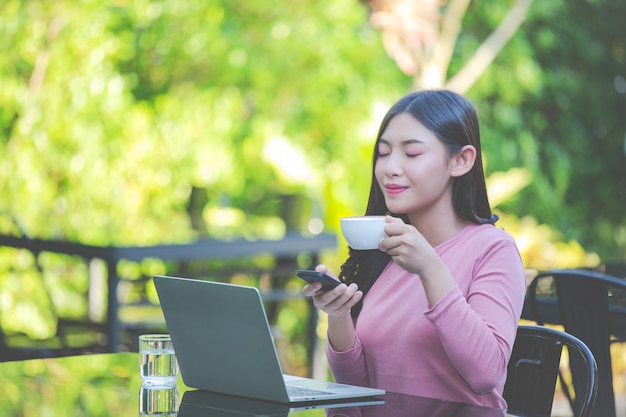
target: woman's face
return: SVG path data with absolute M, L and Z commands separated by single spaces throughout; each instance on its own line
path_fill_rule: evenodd
M 377 182 L 383 192 L 387 207 L 392 213 L 418 216 L 432 210 L 439 210 L 443 205 L 452 206 L 452 169 L 449 157 L 445 146 L 433 133 L 408 113 L 402 113 L 393 117 L 382 134 L 379 143 L 378 150 L 379 156 L 376 162 L 374 171 Z

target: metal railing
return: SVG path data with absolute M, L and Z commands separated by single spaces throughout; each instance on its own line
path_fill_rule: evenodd
M 97 246 L 61 241 L 36 239 L 4 235 L 0 235 L 0 247 L 10 247 L 30 251 L 36 259 L 43 252 L 81 257 L 88 264 L 94 260 L 100 260 L 105 266 L 106 298 L 103 303 L 106 307 L 106 314 L 102 326 L 106 335 L 105 351 L 112 352 L 120 351 L 120 338 L 124 324 L 120 319 L 119 313 L 122 306 L 118 297 L 118 285 L 123 278 L 118 275 L 118 264 L 122 261 L 140 262 L 148 258 L 159 259 L 167 262 L 180 263 L 191 261 L 230 260 L 250 258 L 266 255 L 273 257 L 283 272 L 294 277 L 297 267 L 311 268 L 319 262 L 319 257 L 323 250 L 337 250 L 337 238 L 333 235 L 324 234 L 307 237 L 297 234 L 287 234 L 283 239 L 250 241 L 241 239 L 229 241 L 211 240 L 202 240 L 186 244 L 165 244 L 149 246 Z M 294 296 L 283 289 L 284 280 L 278 280 L 277 285 L 264 294 L 268 301 L 277 301 Z M 88 296 L 90 304 L 102 296 L 94 282 L 97 274 L 90 272 L 90 292 Z M 316 314 L 312 311 L 312 320 L 316 321 Z M 302 265 L 304 257 L 306 265 Z M 311 334 L 315 334 L 314 326 Z

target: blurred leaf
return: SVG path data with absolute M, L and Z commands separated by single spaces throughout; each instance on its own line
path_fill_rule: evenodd
M 490 175 L 487 179 L 487 185 L 490 204 L 495 208 L 512 196 L 518 193 L 532 181 L 532 174 L 529 169 L 521 168 L 513 168 L 505 172 L 497 172 Z

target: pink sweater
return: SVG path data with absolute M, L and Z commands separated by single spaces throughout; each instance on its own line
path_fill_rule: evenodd
M 364 299 L 363 308 L 356 322 L 357 340 L 351 351 L 336 352 L 327 344 L 327 356 L 332 373 L 338 382 L 381 388 L 389 391 L 501 408 L 507 408 L 502 394 L 506 376 L 507 366 L 521 313 L 526 285 L 524 267 L 514 240 L 504 231 L 491 225 L 472 225 L 466 227 L 455 236 L 434 248 L 458 284 L 435 305 L 429 309 L 421 282 L 417 275 L 406 272 L 393 262 L 388 265 Z

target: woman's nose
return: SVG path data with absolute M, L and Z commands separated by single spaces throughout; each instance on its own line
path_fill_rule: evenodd
M 385 173 L 389 176 L 399 176 L 402 172 L 402 167 L 400 159 L 397 155 L 392 153 L 387 159 L 385 167 Z

